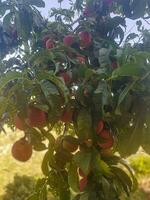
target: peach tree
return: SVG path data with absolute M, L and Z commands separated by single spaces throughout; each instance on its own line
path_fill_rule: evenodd
M 3 125 L 5 124 L 13 130 L 19 129 L 25 134 L 12 145 L 12 156 L 19 161 L 25 162 L 31 158 L 33 150 L 45 152 L 41 166 L 44 177 L 38 180 L 35 192 L 28 200 L 46 200 L 49 190 L 58 200 L 119 200 L 122 193 L 130 194 L 136 187 L 137 183 L 133 171 L 124 158 L 135 153 L 141 147 L 150 154 L 150 88 L 149 84 L 150 80 L 150 32 L 143 26 L 142 21 L 148 22 L 150 10 L 150 0 L 70 0 L 70 8 L 61 8 L 63 0 L 59 0 L 60 8 L 51 8 L 49 20 L 42 17 L 38 9 L 45 6 L 43 0 L 0 0 L 0 15 L 1 19 L 0 30 L 0 108 L 1 130 L 5 131 Z M 126 21 L 127 17 L 135 21 L 138 33 L 130 31 L 126 33 Z

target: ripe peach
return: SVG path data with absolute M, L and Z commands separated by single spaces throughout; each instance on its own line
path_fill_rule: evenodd
M 51 36 L 47 35 L 45 36 L 44 36 L 42 40 L 44 45 L 45 47 L 46 45 L 46 43 L 48 39 L 49 41 L 50 37 Z
M 21 129 L 19 130 L 24 130 L 25 128 L 25 124 L 23 120 L 17 115 L 19 114 L 16 114 L 15 118 L 14 116 L 14 120 L 16 128 Z
M 100 120 L 98 123 L 97 130 L 96 128 L 96 133 L 99 135 L 103 129 L 104 128 L 104 124 L 103 120 Z
M 46 49 L 51 49 L 55 47 L 55 45 L 52 39 L 48 39 L 46 42 Z
M 80 63 L 85 64 L 86 60 L 85 56 L 79 56 L 81 55 L 77 56 L 77 59 Z
M 66 46 L 71 46 L 73 44 L 74 40 L 74 39 L 73 35 L 68 35 L 64 37 L 63 41 Z
M 99 135 L 104 139 L 108 139 L 112 138 L 112 136 L 111 132 L 107 130 L 104 130 L 100 132 Z
M 12 152 L 12 156 L 17 160 L 22 162 L 26 162 L 27 161 L 31 158 L 32 152 L 32 145 L 28 143 L 25 139 L 26 138 L 22 138 L 18 140 L 13 144 L 11 152 Z
M 112 147 L 114 143 L 114 139 L 113 138 L 109 138 L 111 139 L 104 141 L 106 142 L 100 143 L 102 142 L 98 142 L 99 147 L 103 149 L 108 149 Z
M 60 72 L 60 77 L 62 77 L 63 78 L 66 85 L 70 84 L 72 80 L 71 75 L 70 74 L 66 72 L 62 72 L 61 74 Z
M 86 31 L 83 31 L 79 33 L 79 37 L 81 44 L 81 46 L 85 47 L 89 46 L 92 42 L 92 37 L 90 33 Z
M 27 121 L 28 125 L 32 127 L 36 127 L 43 126 L 46 122 L 46 113 L 38 108 L 31 106 L 28 108 L 27 115 Z

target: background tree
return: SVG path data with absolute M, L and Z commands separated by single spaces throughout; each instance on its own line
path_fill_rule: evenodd
M 141 145 L 146 152 L 150 152 L 149 116 L 150 102 L 150 89 L 149 84 L 150 74 L 149 31 L 142 26 L 141 18 L 147 21 L 149 17 L 150 0 L 82 0 L 70 1 L 70 9 L 52 8 L 50 14 L 50 20 L 44 19 L 36 8 L 44 6 L 44 2 L 40 0 L 31 0 L 19 1 L 7 0 L 0 2 L 1 25 L 0 30 L 0 56 L 1 60 L 0 77 L 0 103 L 4 106 L 0 107 L 1 124 L 6 124 L 14 130 L 15 127 L 24 131 L 24 137 L 19 139 L 12 147 L 12 156 L 20 161 L 27 161 L 32 156 L 32 150 L 39 151 L 47 150 L 42 163 L 42 170 L 45 177 L 38 181 L 35 193 L 28 199 L 33 200 L 47 200 L 47 191 L 51 191 L 56 198 L 63 200 L 82 200 L 86 199 L 93 200 L 114 200 L 119 199 L 123 191 L 128 195 L 136 186 L 136 181 L 132 170 L 122 158 L 134 154 Z M 139 35 L 131 33 L 125 38 L 126 18 L 136 20 Z

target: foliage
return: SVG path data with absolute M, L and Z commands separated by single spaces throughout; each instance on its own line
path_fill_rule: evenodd
M 137 185 L 132 169 L 122 158 L 135 153 L 141 145 L 148 154 L 150 150 L 149 118 L 150 102 L 150 89 L 149 85 L 150 77 L 149 31 L 143 27 L 140 18 L 149 19 L 150 0 L 132 0 L 82 0 L 70 1 L 70 9 L 52 9 L 50 13 L 50 19 L 46 20 L 41 16 L 36 7 L 44 7 L 43 0 L 8 1 L 0 1 L 0 13 L 2 17 L 2 24 L 0 28 L 0 55 L 1 59 L 0 78 L 0 102 L 3 106 L 0 110 L 1 124 L 7 123 L 12 129 L 16 127 L 24 131 L 24 139 L 31 143 L 34 150 L 39 151 L 46 150 L 41 167 L 45 177 L 38 181 L 35 193 L 28 199 L 33 200 L 46 200 L 48 191 L 52 192 L 55 197 L 61 200 L 74 200 L 93 199 L 97 200 L 118 199 L 121 193 L 128 195 Z M 138 42 L 131 41 L 139 36 L 132 33 L 125 38 L 126 18 L 137 20 L 136 24 L 140 33 Z M 81 170 L 85 181 L 84 185 L 78 170 Z M 74 20 L 77 14 L 79 19 Z
M 135 157 L 131 156 L 131 158 L 129 160 L 131 165 L 133 168 L 135 172 L 138 177 L 145 176 L 150 174 L 150 167 L 149 169 L 150 163 L 150 159 L 149 155 L 148 155 L 141 153 L 138 155 L 133 156 Z
M 23 175 L 25 176 L 21 176 L 15 175 L 14 177 L 14 181 L 11 183 L 10 183 L 6 186 L 5 193 L 3 196 L 3 200 L 23 200 L 28 197 L 31 193 L 33 193 L 35 186 L 35 182 L 34 178 L 30 177 Z

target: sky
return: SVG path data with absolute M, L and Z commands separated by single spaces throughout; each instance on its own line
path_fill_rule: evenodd
M 45 8 L 41 9 L 40 8 L 42 15 L 44 15 L 46 18 L 48 15 L 48 10 L 49 12 L 50 8 L 55 7 L 59 7 L 59 4 L 57 0 L 44 0 L 45 2 Z M 127 20 L 127 26 L 126 33 L 127 35 L 130 31 L 138 33 L 137 32 L 135 22 L 135 21 L 128 19 Z M 67 8 L 69 6 L 69 2 L 68 0 L 64 0 L 62 3 L 62 7 Z M 146 24 L 148 23 L 143 22 L 144 26 L 150 29 L 150 25 Z M 149 22 L 150 24 L 150 19 Z

